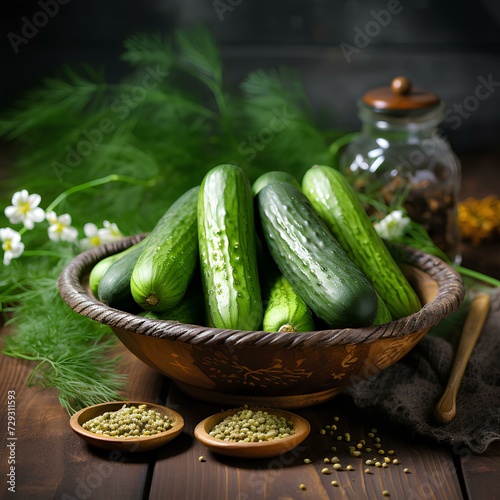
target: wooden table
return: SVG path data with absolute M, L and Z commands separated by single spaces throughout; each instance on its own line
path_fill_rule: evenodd
M 15 498 L 59 499 L 158 499 L 177 500 L 318 499 L 341 498 L 370 499 L 385 498 L 382 493 L 386 489 L 393 499 L 487 499 L 500 498 L 500 442 L 479 457 L 460 447 L 454 449 L 412 437 L 393 428 L 386 422 L 366 417 L 354 408 L 346 397 L 340 396 L 328 404 L 296 411 L 311 421 L 312 433 L 302 445 L 279 457 L 263 460 L 244 460 L 227 458 L 211 453 L 193 438 L 193 427 L 205 417 L 222 409 L 217 405 L 198 402 L 182 394 L 175 386 L 131 355 L 122 347 L 117 348 L 123 355 L 123 370 L 130 374 L 125 398 L 164 403 L 182 414 L 186 423 L 184 432 L 167 446 L 146 454 L 125 454 L 92 449 L 76 436 L 69 427 L 69 417 L 59 404 L 56 392 L 50 389 L 27 388 L 26 381 L 33 367 L 32 363 L 3 356 L 1 360 L 0 392 L 2 408 L 0 415 L 2 497 L 9 498 L 8 483 L 8 459 L 12 458 L 15 468 Z M 328 435 L 319 434 L 320 427 L 332 423 L 335 416 L 339 417 L 338 427 L 352 436 L 352 440 L 366 438 L 372 427 L 376 427 L 385 448 L 394 450 L 400 464 L 374 470 L 374 474 L 366 474 L 364 460 L 350 456 L 346 441 L 332 443 Z M 499 245 L 493 244 L 480 249 L 465 246 L 464 264 L 500 278 Z M 478 167 L 476 162 L 468 175 L 465 168 L 463 196 L 498 193 L 498 175 L 487 174 L 496 170 Z M 355 470 L 322 474 L 324 458 L 337 455 L 344 465 L 351 464 Z M 9 394 L 15 398 L 15 441 L 9 441 L 7 434 L 7 405 Z M 305 465 L 304 458 L 309 458 L 313 463 Z M 340 486 L 332 486 L 332 480 L 337 480 Z M 299 484 L 305 484 L 306 490 L 299 490 Z M 329 450 L 332 445 L 337 447 L 337 451 Z M 1 335 L 9 335 L 5 328 Z

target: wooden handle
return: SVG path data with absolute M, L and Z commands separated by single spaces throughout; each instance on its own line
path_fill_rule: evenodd
M 471 302 L 470 308 L 463 329 L 452 369 L 445 389 L 441 398 L 435 408 L 434 414 L 436 419 L 443 423 L 449 423 L 456 415 L 456 397 L 466 366 L 483 327 L 490 308 L 490 296 L 485 293 L 479 293 Z

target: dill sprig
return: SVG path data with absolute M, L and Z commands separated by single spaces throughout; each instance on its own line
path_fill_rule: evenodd
M 71 310 L 59 296 L 57 288 L 57 277 L 72 252 L 62 252 L 60 260 L 54 265 L 53 259 L 40 259 L 35 262 L 14 262 L 8 268 L 4 266 L 0 285 L 4 285 L 0 294 L 0 300 L 5 306 L 3 312 L 8 319 L 6 323 L 15 325 L 15 333 L 5 339 L 3 354 L 9 356 L 32 361 L 36 365 L 27 381 L 28 385 L 38 384 L 43 387 L 56 387 L 61 405 L 71 414 L 84 406 L 113 399 L 121 399 L 120 390 L 124 387 L 125 377 L 116 372 L 119 358 L 111 356 L 117 342 L 109 333 L 109 328 L 90 321 Z

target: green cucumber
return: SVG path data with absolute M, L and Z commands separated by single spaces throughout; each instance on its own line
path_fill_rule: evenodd
M 89 276 L 89 287 L 94 296 L 97 297 L 98 295 L 98 287 L 100 282 L 102 278 L 105 273 L 113 263 L 119 259 L 124 252 L 119 252 L 103 259 L 96 264 L 92 269 Z M 130 249 L 126 249 L 125 252 Z
M 241 168 L 233 165 L 220 165 L 210 170 L 203 179 L 199 198 L 198 215 L 198 230 L 202 284 L 206 304 L 208 324 L 217 328 L 240 330 L 257 330 L 261 326 L 263 310 L 258 272 L 252 191 L 249 180 Z
M 284 171 L 268 171 L 258 177 L 254 182 L 252 186 L 252 192 L 255 197 L 261 189 L 267 185 L 272 182 L 279 181 L 288 182 L 292 184 L 296 187 L 300 189 L 301 187 L 298 181 L 293 175 L 288 172 Z
M 379 325 L 387 323 L 392 321 L 392 316 L 387 306 L 383 300 L 377 292 L 378 304 L 377 313 L 372 325 Z
M 198 186 L 189 190 L 176 200 L 166 212 L 149 235 L 143 251 L 133 270 L 131 278 L 131 292 L 136 302 L 145 310 L 165 311 L 174 307 L 181 301 L 192 278 L 198 261 L 197 207 L 199 190 Z
M 350 259 L 316 212 L 306 197 L 300 190 L 288 183 L 282 182 L 274 182 L 262 189 L 257 196 L 261 224 L 267 245 L 273 258 L 281 272 L 313 312 L 331 327 L 336 328 L 370 326 L 375 319 L 378 303 L 376 292 L 363 274 Z
M 109 306 L 118 309 L 130 312 L 134 311 L 139 308 L 132 296 L 130 283 L 132 272 L 144 248 L 145 240 L 142 241 L 120 253 L 118 259 L 113 262 L 103 275 L 99 282 L 97 294 L 98 299 Z
M 173 308 L 167 311 L 163 312 L 145 311 L 140 314 L 140 316 L 153 319 L 174 321 L 186 324 L 200 325 L 203 321 L 204 317 L 204 310 L 203 297 L 200 290 L 198 293 L 187 293 L 181 301 Z
M 305 173 L 302 184 L 303 191 L 328 227 L 352 260 L 365 274 L 389 309 L 394 320 L 417 312 L 421 307 L 419 299 L 373 226 L 354 190 L 347 180 L 339 171 L 327 166 L 314 166 Z
M 300 297 L 287 279 L 282 275 L 278 275 L 273 284 L 270 290 L 268 303 L 264 313 L 263 322 L 263 330 L 270 332 L 302 332 L 313 331 L 315 327 L 314 321 L 311 312 L 305 303 Z

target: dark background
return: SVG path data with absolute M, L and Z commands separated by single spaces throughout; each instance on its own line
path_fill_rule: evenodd
M 411 78 L 415 84 L 438 93 L 451 109 L 473 95 L 480 77 L 500 82 L 500 3 L 496 0 L 377 0 L 373 1 L 281 0 L 258 1 L 244 0 L 134 0 L 60 0 L 62 5 L 55 0 L 0 0 L 1 46 L 0 109 L 7 107 L 27 89 L 37 85 L 44 76 L 51 75 L 65 64 L 89 63 L 105 67 L 109 81 L 118 80 L 129 67 L 119 61 L 123 40 L 130 34 L 141 31 L 159 31 L 168 34 L 175 28 L 201 23 L 207 26 L 221 45 L 228 85 L 236 85 L 253 68 L 286 65 L 298 69 L 315 110 L 332 112 L 333 125 L 354 130 L 359 128 L 355 102 L 368 88 L 387 84 L 393 76 L 402 74 Z M 451 121 L 442 125 L 453 147 L 459 153 L 497 151 L 500 141 L 500 84 L 458 125 Z M 11 41 L 13 34 L 21 36 L 26 20 L 43 24 L 27 42 L 18 45 L 16 54 Z M 373 23 L 376 15 L 388 10 L 390 5 L 398 11 L 377 30 Z M 355 36 L 361 32 L 371 33 L 365 48 L 355 47 Z M 348 62 L 342 50 L 343 44 L 350 44 L 357 49 Z M 43 5 L 53 13 L 44 24 Z

